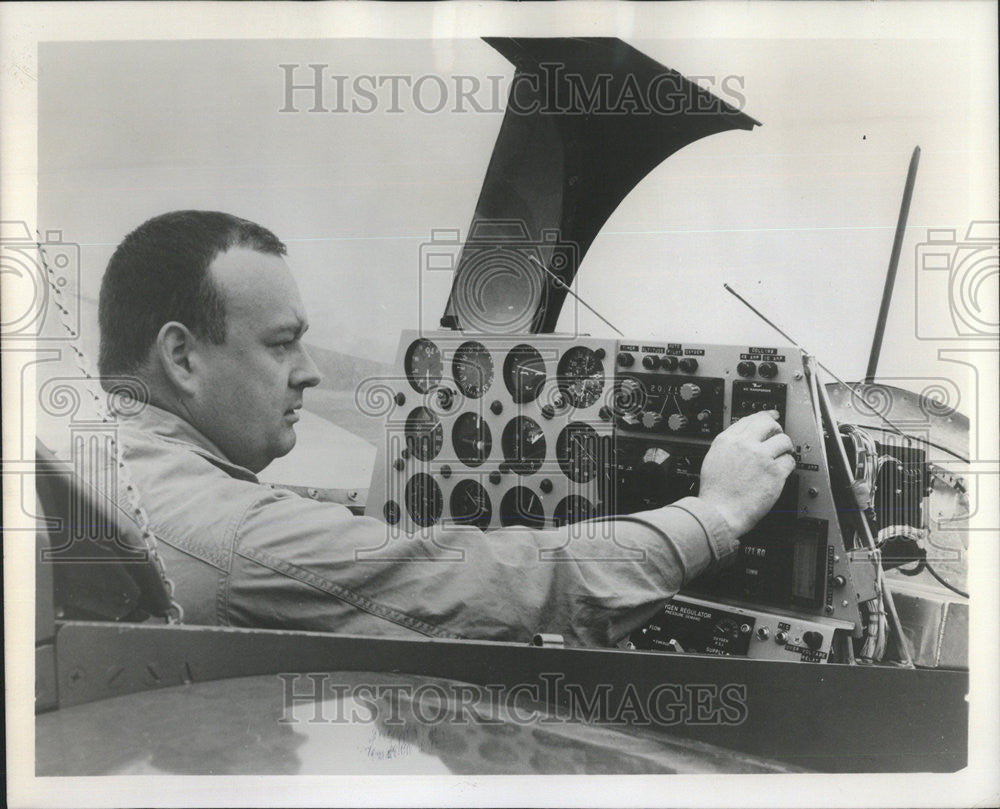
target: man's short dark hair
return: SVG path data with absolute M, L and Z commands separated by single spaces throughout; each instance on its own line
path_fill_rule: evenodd
M 99 369 L 102 377 L 133 374 L 142 367 L 162 325 L 173 320 L 184 324 L 197 336 L 221 345 L 226 339 L 225 305 L 221 295 L 207 272 L 217 255 L 235 247 L 245 247 L 259 252 L 284 256 L 287 248 L 272 232 L 250 221 L 222 212 L 186 210 L 167 213 L 148 220 L 125 237 L 111 257 L 101 285 L 99 305 L 100 346 Z

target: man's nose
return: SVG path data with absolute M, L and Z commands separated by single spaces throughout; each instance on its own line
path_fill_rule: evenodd
M 302 388 L 317 386 L 322 381 L 322 375 L 314 361 L 306 349 L 301 348 L 299 361 L 293 371 L 291 379 L 291 387 Z

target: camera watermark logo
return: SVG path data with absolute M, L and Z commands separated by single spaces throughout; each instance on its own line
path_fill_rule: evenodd
M 5 220 L 0 223 L 0 278 L 5 289 L 3 314 L 0 318 L 0 331 L 5 340 L 38 339 L 75 340 L 80 334 L 80 317 L 78 301 L 80 274 L 80 249 L 76 243 L 64 241 L 61 230 L 49 230 L 36 239 L 25 222 L 20 220 Z M 45 328 L 48 315 L 54 307 L 59 313 L 63 326 Z
M 463 246 L 456 229 L 437 229 L 432 231 L 431 240 L 420 245 L 420 267 L 423 274 L 445 272 L 453 274 L 454 280 L 446 318 L 463 330 L 497 335 L 536 332 L 548 306 L 553 290 L 570 286 L 578 268 L 580 251 L 575 243 L 562 238 L 558 229 L 543 229 L 537 238 L 533 238 L 526 223 L 517 219 L 480 219 L 474 222 Z
M 119 505 L 131 507 L 122 490 L 132 484 L 123 478 L 118 446 L 119 417 L 135 416 L 144 409 L 148 400 L 148 389 L 141 379 L 123 376 L 104 378 L 105 391 L 100 395 L 95 392 L 93 380 L 85 377 L 50 377 L 38 387 L 38 403 L 45 416 L 68 421 L 69 459 L 42 458 L 37 474 L 39 491 L 48 517 L 49 546 L 41 549 L 41 562 L 105 563 L 109 553 L 122 562 L 146 562 L 149 550 L 136 544 L 129 525 L 118 510 Z
M 946 340 L 997 339 L 1000 335 L 1000 258 L 998 254 L 998 221 L 972 221 L 962 239 L 954 229 L 928 229 L 926 239 L 916 246 L 916 337 L 926 340 Z M 942 302 L 946 302 L 946 310 L 942 313 Z

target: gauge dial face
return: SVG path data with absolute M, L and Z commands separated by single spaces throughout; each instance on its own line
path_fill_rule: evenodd
M 471 467 L 478 467 L 489 457 L 492 447 L 492 438 L 491 431 L 487 423 L 476 412 L 467 412 L 457 418 L 454 425 L 452 435 L 452 441 L 456 455 L 462 462 Z
M 492 504 L 489 496 L 481 484 L 474 480 L 467 479 L 458 482 L 452 491 L 449 504 L 452 517 L 457 524 L 473 526 L 485 532 L 489 526 L 492 516 Z
M 581 422 L 572 422 L 564 428 L 557 439 L 556 452 L 560 467 L 566 476 L 576 482 L 585 483 L 593 479 L 598 474 L 600 463 L 600 438 L 592 427 Z
M 741 632 L 740 626 L 733 618 L 722 618 L 713 628 L 713 636 L 733 641 L 739 639 Z
M 443 443 L 443 429 L 437 416 L 426 407 L 416 407 L 407 418 L 405 429 L 405 438 L 408 450 L 418 459 L 424 461 L 431 461 L 440 453 Z
M 595 516 L 595 509 L 588 499 L 580 495 L 573 494 L 563 498 L 557 505 L 553 513 L 553 522 L 559 527 L 584 520 Z
M 545 362 L 540 353 L 532 346 L 528 344 L 520 344 L 511 349 L 504 362 L 503 373 L 504 382 L 515 403 L 527 403 L 536 399 L 546 379 L 546 367 Z
M 410 478 L 405 487 L 404 496 L 407 509 L 413 522 L 419 526 L 426 527 L 434 524 L 440 519 L 443 508 L 443 499 L 441 491 L 437 484 L 429 474 L 423 473 L 417 473 Z
M 462 344 L 457 350 L 453 359 L 452 368 L 453 376 L 457 385 L 465 396 L 474 399 L 481 398 L 490 387 L 494 379 L 494 367 L 492 358 L 489 351 L 480 343 L 476 341 L 469 341 Z
M 583 408 L 593 405 L 599 398 L 604 388 L 605 378 L 603 362 L 591 349 L 583 346 L 577 346 L 568 350 L 562 357 L 558 365 L 558 382 L 559 388 L 574 407 Z
M 400 508 L 398 503 L 394 500 L 390 500 L 385 503 L 383 510 L 385 520 L 388 524 L 393 525 L 397 524 L 401 518 Z
M 435 343 L 428 339 L 422 338 L 413 342 L 406 351 L 404 362 L 404 370 L 408 380 L 413 388 L 420 393 L 426 393 L 440 383 L 443 371 L 443 364 L 440 350 Z
M 534 474 L 542 465 L 546 452 L 546 442 L 544 434 L 538 423 L 528 416 L 520 416 L 513 419 L 505 426 L 501 440 L 504 457 L 513 472 L 520 475 Z
M 544 510 L 540 499 L 536 493 L 527 487 L 519 486 L 509 490 L 502 499 L 500 507 L 500 522 L 502 526 L 510 526 L 519 525 L 531 528 L 543 528 L 545 519 Z

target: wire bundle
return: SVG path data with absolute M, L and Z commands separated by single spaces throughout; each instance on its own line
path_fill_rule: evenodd
M 855 425 L 845 425 L 846 431 L 838 424 L 824 388 L 818 384 L 815 369 L 815 359 L 807 354 L 811 400 L 822 432 L 824 418 L 828 420 L 835 437 L 838 457 L 850 488 L 858 502 L 859 510 L 854 545 L 859 548 L 863 544 L 867 545 L 875 572 L 875 596 L 861 604 L 866 619 L 864 639 L 859 657 L 866 662 L 880 661 L 884 655 L 889 631 L 888 623 L 890 616 L 898 638 L 898 645 L 903 665 L 913 668 L 912 655 L 894 604 L 891 591 L 887 584 L 880 551 L 871 528 L 869 513 L 874 517 L 872 506 L 880 459 L 874 440 L 865 432 L 849 429 Z M 856 462 L 851 464 L 839 436 L 842 430 L 856 440 Z M 858 458 L 863 458 L 864 469 L 858 470 Z

